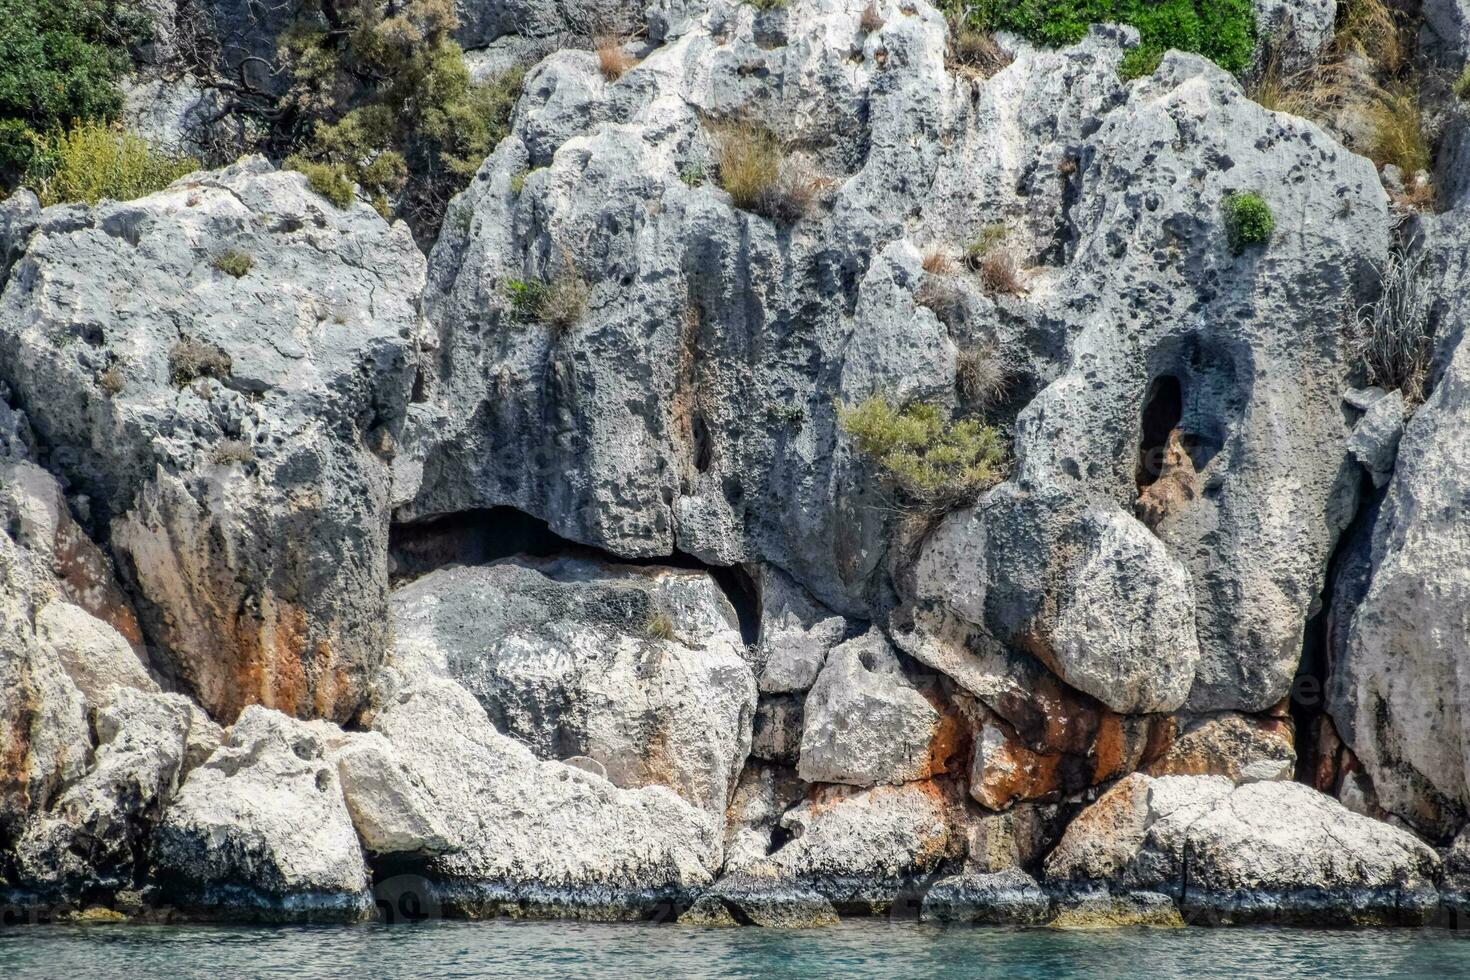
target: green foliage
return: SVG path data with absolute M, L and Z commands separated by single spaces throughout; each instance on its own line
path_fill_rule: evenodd
M 0 187 L 11 187 L 35 162 L 42 141 L 77 121 L 109 120 L 115 117 L 123 102 L 115 83 L 129 67 L 127 45 L 146 39 L 148 21 L 138 10 L 135 0 L 0 0 Z
M 37 135 L 33 146 L 34 150 L 24 181 L 34 189 L 44 206 L 68 202 L 95 203 L 103 198 L 126 201 L 155 192 L 200 167 L 198 160 L 156 152 L 142 137 L 98 121 L 80 122 L 69 131 L 48 135 Z
M 1453 93 L 1457 99 L 1464 100 L 1470 99 L 1470 64 L 1467 64 L 1464 69 L 1453 84 L 1452 89 Z
M 1164 52 L 1160 49 L 1142 45 L 1127 51 L 1119 66 L 1119 74 L 1122 79 L 1129 81 L 1151 75 L 1157 70 L 1162 61 Z
M 408 0 L 387 10 L 375 3 L 322 5 L 317 21 L 303 21 L 282 37 L 279 47 L 293 82 L 284 100 L 300 133 L 296 157 L 303 161 L 334 168 L 332 176 L 318 171 L 320 181 L 333 188 L 332 200 L 342 200 L 341 186 L 356 183 L 384 216 L 404 216 L 421 232 L 439 225 L 450 197 L 464 186 L 496 144 L 506 135 L 523 74 L 518 68 L 483 83 L 472 83 L 460 48 L 451 35 L 457 23 L 449 0 Z
M 665 611 L 657 610 L 650 614 L 644 625 L 644 634 L 651 639 L 666 641 L 672 641 L 676 638 L 675 625 L 671 617 Z
M 679 174 L 681 181 L 690 188 L 696 188 L 702 186 L 706 179 L 705 168 L 701 165 L 695 164 L 683 168 Z
M 766 11 L 784 8 L 789 5 L 789 0 L 745 0 L 743 1 L 760 10 Z
M 965 255 L 967 260 L 973 265 L 1003 242 L 1009 232 L 1005 223 L 997 222 L 988 224 L 982 227 L 976 237 L 966 246 Z
M 975 418 L 948 420 L 939 406 L 916 402 L 899 410 L 883 398 L 874 396 L 853 407 L 838 404 L 838 421 L 860 452 L 877 462 L 886 477 L 914 503 L 925 507 L 949 507 L 970 500 L 1001 478 L 1005 452 L 999 431 Z
M 1274 229 L 1274 218 L 1269 205 L 1259 194 L 1252 192 L 1238 192 L 1227 196 L 1223 204 L 1228 238 L 1232 249 L 1238 252 L 1251 245 L 1263 245 L 1268 242 Z
M 1254 50 L 1256 27 L 1252 0 L 952 0 L 952 7 L 976 30 L 1009 30 L 1038 43 L 1056 46 L 1072 44 L 1084 37 L 1090 24 L 1106 22 L 1126 23 L 1139 29 L 1142 47 L 1128 56 L 1122 67 L 1126 77 L 1136 77 L 1155 69 L 1164 51 L 1172 48 L 1203 54 L 1230 72 L 1238 72 L 1249 66 Z
M 583 317 L 588 296 L 588 288 L 576 272 L 574 265 L 569 262 L 567 270 L 550 281 L 539 279 L 510 279 L 503 282 L 502 289 L 510 304 L 512 314 L 520 321 L 536 321 L 560 330 L 566 330 L 576 325 Z
M 212 264 L 215 269 L 225 274 L 238 278 L 242 278 L 250 272 L 254 265 L 254 258 L 248 253 L 232 249 L 217 256 Z
M 339 209 L 347 209 L 355 202 L 356 196 L 353 180 L 344 167 L 311 161 L 300 155 L 293 155 L 285 160 L 285 167 L 305 174 L 310 189 L 325 198 Z

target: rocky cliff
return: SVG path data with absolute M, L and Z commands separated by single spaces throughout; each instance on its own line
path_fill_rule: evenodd
M 918 0 L 657 1 L 646 9 L 470 0 L 432 5 L 475 73 L 525 68 L 504 135 L 427 229 L 408 161 L 405 196 L 336 194 L 316 163 L 285 163 L 262 106 L 301 108 L 274 56 L 299 40 L 301 10 L 186 0 L 156 4 L 153 43 L 134 52 L 126 118 L 155 141 L 200 151 L 206 167 L 140 198 L 49 204 L 22 187 L 0 204 L 0 891 L 10 917 L 50 919 L 102 908 L 145 918 L 304 920 L 495 914 L 791 926 L 868 913 L 1011 924 L 1426 924 L 1470 903 L 1470 721 L 1458 704 L 1470 658 L 1470 216 L 1458 91 L 1469 17 L 1450 0 L 1383 12 L 1403 48 L 1393 69 L 1361 36 L 1360 3 L 1258 2 L 1237 64 L 1167 47 L 1146 23 L 1081 26 L 1059 45 Z M 1423 167 L 1381 154 L 1382 108 L 1421 78 Z M 1382 92 L 1356 118 L 1352 85 Z

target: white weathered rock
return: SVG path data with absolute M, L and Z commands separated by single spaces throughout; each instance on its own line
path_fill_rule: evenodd
M 1045 865 L 1048 883 L 1078 883 L 1159 891 L 1172 895 L 1186 914 L 1221 922 L 1277 921 L 1310 924 L 1421 924 L 1438 908 L 1439 861 L 1432 849 L 1407 833 L 1383 822 L 1351 813 L 1335 800 L 1300 784 L 1283 781 L 1252 782 L 1236 787 L 1223 777 L 1151 777 L 1136 773 L 1117 784 L 1074 821 Z
M 446 906 L 489 915 L 506 908 L 528 914 L 635 919 L 655 907 L 710 884 L 721 862 L 720 834 L 712 818 L 661 785 L 626 791 L 585 770 L 550 761 L 538 761 L 529 749 L 494 729 L 474 696 L 450 680 L 426 680 L 402 690 L 374 716 L 373 726 L 391 745 L 393 761 L 423 790 L 442 822 L 451 852 L 427 858 L 426 865 L 438 900 Z
M 189 775 L 166 812 L 154 839 L 153 858 L 173 902 L 198 913 L 271 918 L 363 917 L 372 907 L 367 869 L 335 766 L 328 760 L 323 742 L 312 726 L 256 704 L 244 709 L 219 750 Z
M 27 886 L 56 897 L 72 896 L 88 888 L 123 888 L 132 885 L 134 871 L 145 858 L 148 837 L 177 788 L 186 759 L 193 706 L 183 697 L 119 686 L 104 699 L 94 700 L 97 743 L 90 769 L 59 796 L 44 815 L 30 824 L 15 845 L 19 878 Z
M 377 855 L 441 853 L 452 849 L 445 826 L 425 788 L 415 775 L 394 759 L 391 746 L 383 736 L 374 732 L 354 736 L 341 748 L 331 753 L 337 764 L 343 796 L 359 838 L 365 850 Z
M 46 604 L 36 616 L 36 626 L 38 638 L 52 649 L 89 704 L 104 704 L 114 686 L 146 691 L 159 691 L 158 686 L 133 648 L 117 630 L 73 603 L 58 600 Z
M 56 206 L 39 213 L 0 295 L 0 375 L 74 493 L 86 493 L 146 604 L 149 639 L 161 662 L 212 714 L 229 721 L 247 703 L 264 703 L 296 714 L 345 720 L 361 707 L 387 645 L 387 461 L 411 391 L 424 261 L 405 226 L 388 227 L 367 204 L 339 210 L 309 190 L 302 174 L 278 172 L 260 157 L 218 171 L 194 174 L 135 202 Z M 231 251 L 245 256 L 250 268 L 239 278 L 216 266 Z
M 485 567 L 444 568 L 395 592 L 396 663 L 421 664 L 464 685 L 477 697 L 498 730 L 527 744 L 542 759 L 586 756 L 600 763 L 613 783 L 625 787 L 665 785 L 714 815 L 722 815 L 749 749 L 756 691 L 733 610 L 708 573 L 620 567 L 589 560 L 566 558 L 544 563 L 509 561 Z
M 757 659 L 762 666 L 759 678 L 759 688 L 762 693 L 804 692 L 812 686 L 830 650 L 847 635 L 847 621 L 822 608 L 799 586 L 779 570 L 767 567 L 762 574 L 760 600 L 761 620 Z
M 859 786 L 901 783 L 931 777 L 943 762 L 935 758 L 934 742 L 941 715 L 907 677 L 884 634 L 875 627 L 863 636 L 834 647 L 806 698 L 798 773 L 803 780 L 816 783 L 841 783 Z
M 1356 424 L 1348 441 L 1348 451 L 1368 472 L 1375 486 L 1380 488 L 1387 484 L 1393 472 L 1399 444 L 1404 431 L 1407 413 L 1402 394 L 1396 391 L 1373 402 Z

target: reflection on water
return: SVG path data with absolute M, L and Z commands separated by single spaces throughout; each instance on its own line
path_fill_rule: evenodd
M 804 976 L 882 977 L 929 976 L 1028 978 L 1149 977 L 1171 978 L 1332 976 L 1337 977 L 1470 977 L 1470 935 L 1438 929 L 1346 932 L 1278 929 L 1202 929 L 1064 933 L 960 927 L 946 929 L 882 920 L 854 920 L 831 929 L 800 932 L 747 929 L 702 929 L 665 925 L 434 921 L 401 926 L 243 928 L 134 926 L 16 927 L 0 930 L 0 977 L 48 977 L 102 980 L 137 977 L 443 977 L 595 975 L 599 977 Z

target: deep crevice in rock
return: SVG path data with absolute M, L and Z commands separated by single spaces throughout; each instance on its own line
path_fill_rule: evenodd
M 501 506 L 450 513 L 391 525 L 389 555 L 390 578 L 395 585 L 418 578 L 440 568 L 457 565 L 484 565 L 515 556 L 547 558 L 563 555 L 634 567 L 660 567 L 705 571 L 711 576 L 735 611 L 744 644 L 754 644 L 758 639 L 760 617 L 759 590 L 745 567 L 711 565 L 676 549 L 666 556 L 628 558 L 565 538 L 552 531 L 547 522 L 511 506 Z
M 1136 481 L 1140 492 L 1157 481 L 1162 474 L 1166 446 L 1170 435 L 1179 424 L 1183 413 L 1183 395 L 1180 379 L 1168 374 L 1157 377 L 1152 384 L 1142 412 L 1139 457 Z

